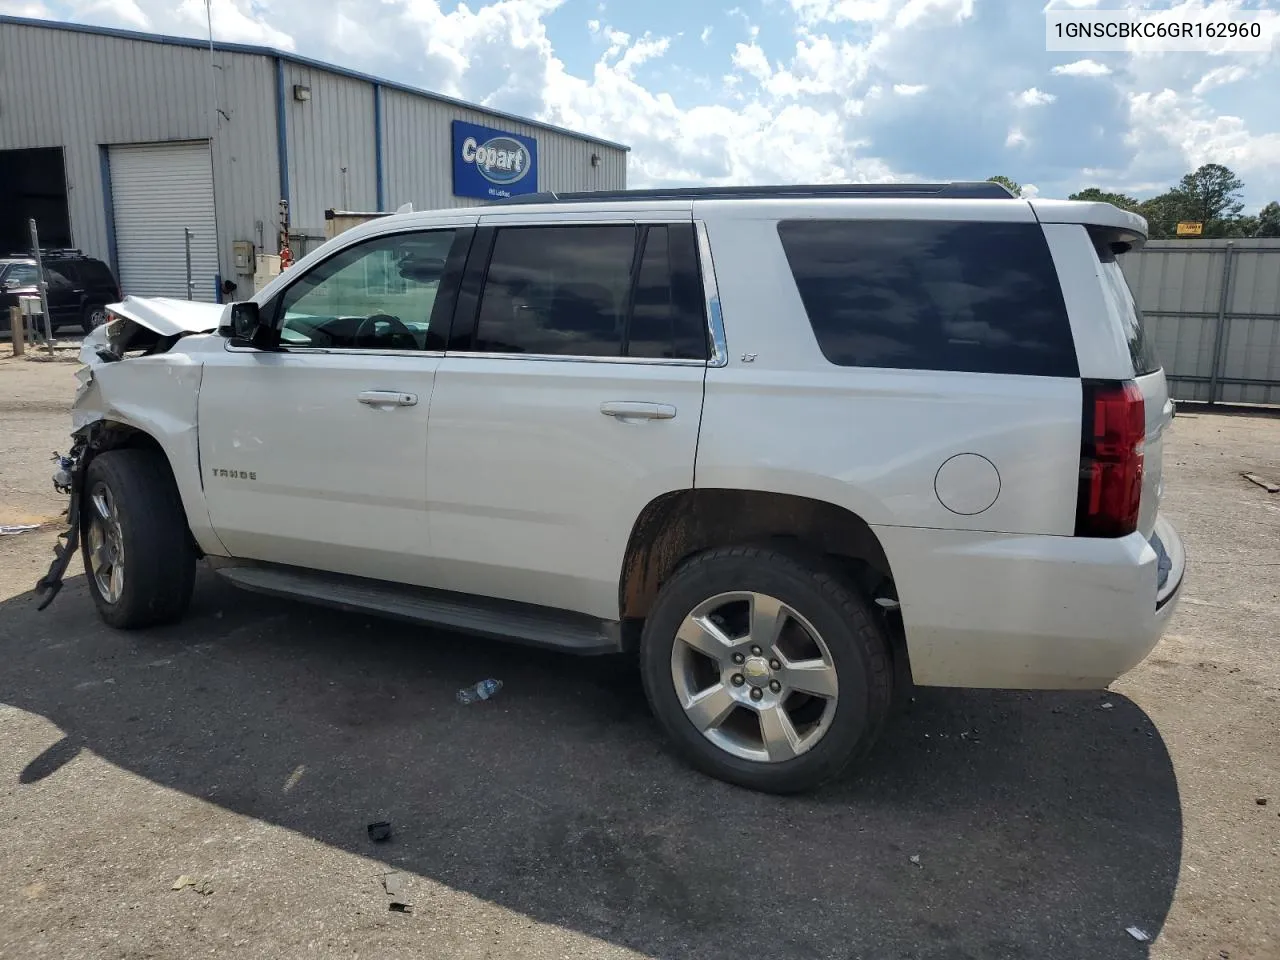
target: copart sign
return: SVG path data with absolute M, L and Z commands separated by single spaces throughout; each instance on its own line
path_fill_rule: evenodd
M 461 121 L 452 121 L 453 193 L 457 196 L 496 199 L 537 192 L 537 142 L 531 138 Z

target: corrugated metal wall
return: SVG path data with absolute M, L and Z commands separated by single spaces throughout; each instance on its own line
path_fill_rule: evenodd
M 377 210 L 373 89 L 372 84 L 285 62 L 285 100 L 287 119 L 291 224 L 300 231 L 324 233 L 324 209 Z M 309 85 L 311 100 L 301 103 L 294 98 L 294 85 Z
M 574 191 L 626 188 L 626 155 L 623 151 L 526 124 L 491 117 L 480 111 L 463 109 L 396 90 L 383 89 L 383 132 L 387 206 L 393 210 L 405 202 L 412 202 L 417 210 L 436 207 L 481 205 L 484 201 L 452 196 L 452 160 L 451 123 L 455 118 L 535 138 L 538 146 L 539 190 Z M 600 156 L 600 166 L 591 166 L 591 155 Z
M 0 109 L 0 149 L 42 146 L 63 147 L 74 245 L 105 260 L 109 257 L 101 145 L 208 139 L 212 115 L 209 52 L 183 47 L 52 29 L 5 24 L 0 25 Z M 220 104 L 231 120 L 221 117 L 214 143 L 213 159 L 219 233 L 224 240 L 233 235 L 252 238 L 253 221 L 274 207 L 278 193 L 274 143 L 273 65 L 269 58 L 215 53 Z M 229 268 L 229 243 L 220 243 L 223 273 Z
M 1175 398 L 1188 400 L 1280 404 L 1280 239 L 1243 239 L 1239 240 L 1150 241 L 1142 251 L 1122 257 L 1122 265 L 1162 359 Z
M 206 47 L 0 20 L 0 149 L 63 147 L 68 185 L 68 203 L 74 243 L 91 255 L 109 260 L 107 197 L 104 191 L 104 145 L 209 139 L 213 113 L 211 77 L 215 78 L 220 114 L 212 142 L 221 274 L 240 283 L 241 294 L 252 285 L 234 274 L 231 241 L 247 239 L 275 252 L 280 188 L 277 115 L 277 59 L 271 51 L 215 50 L 213 70 Z M 534 137 L 538 141 L 540 190 L 622 189 L 626 181 L 626 152 L 620 149 L 397 89 L 383 87 L 384 203 L 389 210 L 411 200 L 417 209 L 471 205 L 480 202 L 452 196 L 450 121 L 457 118 Z M 374 83 L 284 58 L 282 64 L 291 220 L 295 232 L 322 236 L 325 208 L 377 209 Z M 302 103 L 293 97 L 294 84 L 310 86 L 311 100 Z M 601 157 L 599 167 L 590 166 L 592 153 Z

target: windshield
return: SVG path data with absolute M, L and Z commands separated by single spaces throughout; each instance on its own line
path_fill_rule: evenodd
M 18 263 L 12 263 L 3 272 L 2 280 L 7 286 L 16 287 L 35 286 L 37 282 L 37 270 L 34 264 Z

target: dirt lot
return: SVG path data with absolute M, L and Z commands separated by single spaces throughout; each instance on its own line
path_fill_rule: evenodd
M 0 958 L 373 957 L 587 957 L 1006 958 L 1047 957 L 1278 958 L 1280 946 L 1280 498 L 1239 478 L 1243 469 L 1280 477 L 1280 418 L 1187 412 L 1176 419 L 1166 456 L 1167 512 L 1182 531 L 1193 564 L 1170 634 L 1145 663 L 1107 692 L 1079 694 L 920 690 L 860 773 L 811 797 L 784 800 L 742 792 L 691 773 L 664 753 L 632 670 L 616 662 L 584 661 L 242 594 L 202 573 L 191 614 L 177 627 L 126 635 L 101 626 L 78 573 L 51 609 L 37 614 L 29 597 L 54 541 L 53 528 L 0 539 L 0 880 Z M 0 524 L 54 518 L 63 505 L 48 489 L 49 454 L 65 445 L 74 363 L 0 362 Z M 453 692 L 487 675 L 506 682 L 496 700 L 462 708 Z M 391 912 L 382 875 L 397 870 L 412 913 Z M 390 843 L 372 845 L 365 825 L 384 818 L 394 825 Z M 1132 924 L 1156 938 L 1144 945 L 1124 932 Z M 196 885 L 170 889 L 182 874 Z

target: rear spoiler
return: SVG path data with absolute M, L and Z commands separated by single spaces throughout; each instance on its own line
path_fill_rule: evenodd
M 1040 223 L 1072 223 L 1094 228 L 1092 232 L 1105 232 L 1113 244 L 1119 244 L 1125 250 L 1116 250 L 1117 253 L 1140 248 L 1146 241 L 1148 234 L 1148 223 L 1142 216 L 1104 202 L 1037 199 L 1028 201 Z

